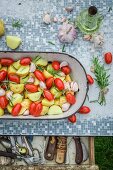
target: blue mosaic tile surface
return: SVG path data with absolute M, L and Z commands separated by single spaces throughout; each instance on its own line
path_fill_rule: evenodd
M 79 0 L 45 0 L 15 0 L 0 0 L 0 18 L 4 19 L 6 26 L 6 35 L 16 35 L 22 38 L 22 45 L 16 51 L 61 51 L 63 45 L 59 41 L 57 37 L 58 29 L 61 24 L 60 22 L 49 25 L 45 25 L 42 21 L 42 19 L 44 12 L 51 12 L 52 16 L 56 16 L 59 18 L 65 16 L 73 20 L 74 20 L 81 10 L 87 8 L 91 5 L 96 5 L 101 13 L 104 15 L 104 21 L 101 27 L 100 32 L 104 33 L 104 37 L 105 41 L 103 48 L 99 49 L 93 48 L 93 43 L 83 41 L 82 34 L 78 31 L 77 38 L 72 45 L 66 45 L 66 52 L 74 56 L 81 61 L 85 68 L 87 72 L 91 74 L 90 71 L 91 59 L 94 54 L 99 56 L 100 60 L 104 61 L 103 60 L 103 53 L 110 50 L 113 54 L 113 9 L 109 13 L 108 11 L 110 7 L 113 7 L 113 0 L 94 0 L 96 1 L 90 0 L 81 1 Z M 0 120 L 0 135 L 48 135 L 67 135 L 94 136 L 103 135 L 107 136 L 109 135 L 113 135 L 113 83 L 111 83 L 109 88 L 109 92 L 106 97 L 107 101 L 107 105 L 102 107 L 95 103 L 90 103 L 87 99 L 85 103 L 91 108 L 91 113 L 87 115 L 81 115 L 77 114 L 77 124 L 72 124 L 67 121 L 67 119 L 57 120 L 50 120 L 52 121 L 44 120 Z M 98 89 L 96 85 L 90 87 L 88 95 L 91 101 L 92 100 L 98 97 Z M 0 51 L 10 51 L 5 42 L 5 35 L 0 40 Z M 23 25 L 20 29 L 12 27 L 12 18 L 21 20 Z M 74 10 L 71 14 L 67 14 L 64 9 L 64 8 L 68 6 L 74 6 Z M 111 75 L 110 79 L 113 80 L 113 67 L 110 65 L 111 71 L 110 69 Z M 54 43 L 58 46 L 53 46 L 48 43 L 48 41 L 56 42 Z

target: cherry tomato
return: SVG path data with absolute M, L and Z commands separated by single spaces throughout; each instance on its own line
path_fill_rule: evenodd
M 32 103 L 30 106 L 30 114 L 36 117 L 41 115 L 39 114 L 41 113 L 43 108 L 42 103 Z
M 75 104 L 76 100 L 75 96 L 70 93 L 68 93 L 67 92 L 66 97 L 67 103 L 68 101 L 71 105 Z
M 20 79 L 19 76 L 18 76 L 14 74 L 10 73 L 9 75 L 8 73 L 8 79 L 13 82 L 20 83 Z
M 52 68 L 53 66 L 54 70 L 59 70 L 60 68 L 60 63 L 57 61 L 53 61 L 52 64 Z
M 49 90 L 52 86 L 54 81 L 54 79 L 55 78 L 51 77 L 47 79 L 46 80 L 46 86 Z
M 68 66 L 65 66 L 61 68 L 61 71 L 67 75 L 68 74 L 70 74 L 71 70 L 72 69 Z
M 60 78 L 56 78 L 54 81 L 55 85 L 58 89 L 59 90 L 64 90 L 64 83 L 63 82 Z
M 24 57 L 26 58 L 23 58 L 20 60 L 20 64 L 24 66 L 29 65 L 31 62 L 31 58 L 29 57 Z
M 94 82 L 94 80 L 91 75 L 87 74 L 87 79 L 89 84 L 92 85 Z
M 37 70 L 34 72 L 34 74 L 38 80 L 45 82 L 43 81 L 45 81 L 45 77 L 43 73 L 41 71 Z
M 76 115 L 74 113 L 72 116 L 68 117 L 68 119 L 71 123 L 75 123 L 76 121 Z
M 4 96 L 0 96 L 0 107 L 3 109 L 5 109 L 8 104 L 8 101 L 6 97 Z
M 15 105 L 12 110 L 12 116 L 18 116 L 19 113 L 22 107 L 23 106 L 19 103 Z
M 13 59 L 9 58 L 2 58 L 0 61 L 1 65 L 4 66 L 9 66 L 15 61 Z
M 107 64 L 110 64 L 112 61 L 112 54 L 109 52 L 104 55 L 104 59 Z
M 0 73 L 0 81 L 4 81 L 7 75 L 7 71 L 3 70 L 1 70 Z
M 27 91 L 33 93 L 38 91 L 38 86 L 33 84 L 26 84 L 25 87 Z
M 89 107 L 85 106 L 82 106 L 79 110 L 78 112 L 81 114 L 86 114 L 90 112 L 91 111 Z
M 48 100 L 50 101 L 55 99 L 54 98 L 54 97 L 52 93 L 48 90 L 44 90 L 44 97 Z
M 5 91 L 6 89 L 6 85 L 1 85 L 1 89 L 2 87 Z

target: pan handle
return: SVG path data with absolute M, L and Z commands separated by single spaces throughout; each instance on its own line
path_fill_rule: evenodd
M 16 157 L 18 156 L 14 153 L 6 152 L 4 151 L 0 151 L 0 156 L 9 157 L 12 159 L 18 158 Z

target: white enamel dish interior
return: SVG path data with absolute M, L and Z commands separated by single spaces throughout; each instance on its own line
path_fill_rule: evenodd
M 46 52 L 0 52 L 0 58 L 6 58 L 4 57 L 10 58 L 14 58 L 12 59 L 17 60 L 21 58 L 22 57 L 31 56 L 33 58 L 39 55 L 43 58 L 44 58 L 49 61 L 58 60 L 61 62 L 63 61 L 67 61 L 69 64 L 72 70 L 72 76 L 73 80 L 77 82 L 79 86 L 79 92 L 77 92 L 76 99 L 76 103 L 70 107 L 70 109 L 62 114 L 58 115 L 47 115 L 38 117 L 28 116 L 22 116 L 14 117 L 9 114 L 5 114 L 4 116 L 0 117 L 2 119 L 6 118 L 9 119 L 59 119 L 68 117 L 73 114 L 76 113 L 83 104 L 85 100 L 87 93 L 88 88 L 86 74 L 85 70 L 81 63 L 75 58 L 69 55 L 64 53 Z

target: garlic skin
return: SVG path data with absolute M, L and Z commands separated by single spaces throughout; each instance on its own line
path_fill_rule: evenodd
M 58 37 L 60 41 L 60 42 L 65 43 L 71 43 L 75 40 L 76 36 L 76 28 L 75 30 L 74 25 L 67 23 L 69 22 L 64 22 L 60 28 L 59 27 Z
M 39 86 L 40 84 L 40 88 L 45 89 L 47 88 L 44 82 L 42 81 L 40 81 Z
M 29 77 L 28 81 L 26 82 L 33 83 L 35 82 L 33 81 L 35 81 L 33 77 Z
M 35 71 L 36 69 L 36 67 L 34 63 L 32 61 L 30 67 L 29 73 L 30 71 L 31 73 Z
M 28 116 L 29 114 L 29 110 L 25 110 L 25 112 L 23 114 L 24 116 Z
M 11 100 L 13 93 L 12 91 L 8 91 L 6 94 L 7 99 L 10 99 Z
M 66 111 L 69 110 L 70 104 L 71 103 L 66 102 L 68 103 L 64 103 L 62 106 L 62 111 Z
M 68 12 L 72 12 L 73 11 L 73 7 L 69 6 L 71 7 L 67 7 L 64 9 Z
M 64 61 L 62 63 L 61 61 L 60 68 L 61 68 L 65 66 L 68 66 L 68 62 Z
M 94 47 L 102 47 L 104 43 L 104 37 L 102 33 L 98 33 L 91 36 L 93 37 L 89 40 L 94 43 Z
M 1 88 L 0 89 L 0 96 L 4 96 L 5 94 L 5 90 Z
M 90 41 L 92 37 L 91 35 L 84 35 L 83 39 L 87 41 Z
M 44 15 L 43 18 L 43 22 L 46 24 L 50 24 L 51 22 L 51 18 L 49 13 L 48 13 Z

